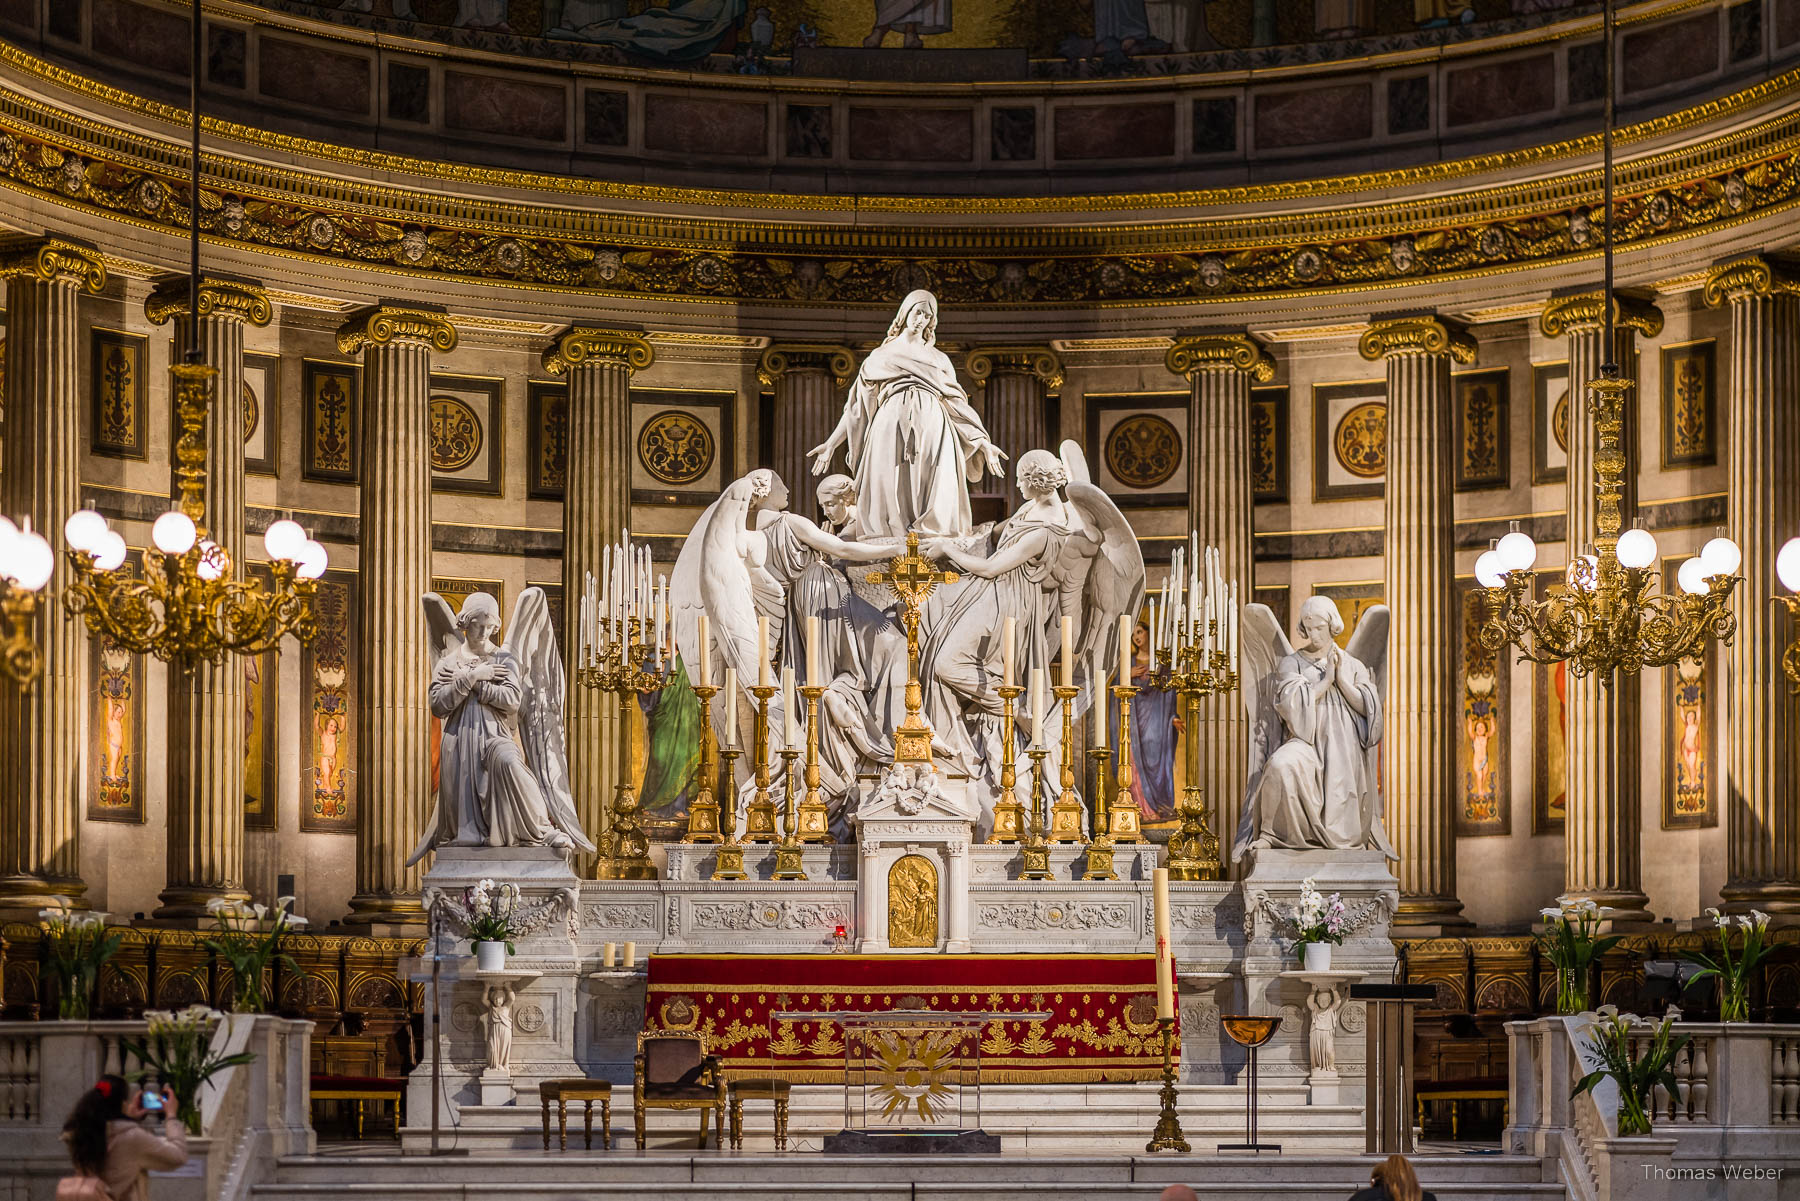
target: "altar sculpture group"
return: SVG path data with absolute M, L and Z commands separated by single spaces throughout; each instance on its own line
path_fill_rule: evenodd
M 894 770 L 894 730 L 904 721 L 912 656 L 935 770 L 970 779 L 981 802 L 981 836 L 992 829 L 1005 738 L 1023 746 L 1022 724 L 1046 753 L 1045 783 L 1059 778 L 1061 705 L 1078 719 L 1103 698 L 1110 668 L 1130 685 L 1130 632 L 1146 605 L 1146 570 L 1136 536 L 1115 504 L 1093 482 L 1078 444 L 1025 452 L 1012 469 L 1021 501 L 1005 521 L 973 526 L 967 485 L 1006 466 L 936 339 L 937 300 L 927 291 L 906 296 L 882 343 L 863 361 L 833 434 L 811 453 L 813 474 L 823 474 L 841 447 L 851 474 L 825 476 L 816 489 L 824 524 L 788 510 L 789 484 L 762 467 L 733 482 L 696 522 L 667 581 L 653 579 L 646 550 L 622 539 L 579 601 L 580 663 L 642 645 L 651 672 L 672 673 L 677 654 L 697 686 L 715 686 L 713 662 L 724 663 L 723 702 L 711 708 L 720 746 L 742 746 L 738 732 L 753 728 L 749 682 L 763 691 L 771 753 L 804 743 L 804 706 L 795 706 L 795 680 L 820 689 L 817 763 L 834 838 L 847 841 L 859 780 Z M 1251 718 L 1250 779 L 1232 857 L 1257 847 L 1391 850 L 1382 823 L 1376 749 L 1381 738 L 1387 609 L 1365 612 L 1347 649 L 1336 644 L 1345 624 L 1331 599 L 1315 595 L 1302 605 L 1295 647 L 1265 605 L 1238 605 L 1212 554 L 1177 551 L 1168 589 L 1148 603 L 1152 671 L 1189 637 L 1243 661 L 1242 693 Z M 562 718 L 565 675 L 542 590 L 523 591 L 501 645 L 497 603 L 475 592 L 455 616 L 435 592 L 423 598 L 435 650 L 429 704 L 444 726 L 435 810 L 413 859 L 438 846 L 592 848 L 569 793 Z M 919 612 L 917 643 L 911 651 L 886 566 L 905 551 L 909 533 L 925 557 L 944 569 Z M 1005 729 L 1000 687 L 1024 680 L 1013 730 Z M 742 779 L 724 797 L 742 808 L 755 781 Z

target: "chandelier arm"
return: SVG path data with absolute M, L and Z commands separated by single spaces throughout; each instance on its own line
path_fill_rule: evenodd
M 70 616 L 81 615 L 90 635 L 103 637 L 132 653 L 153 653 L 166 636 L 170 599 L 154 580 L 122 580 L 113 573 L 94 571 L 89 557 L 70 551 L 75 578 L 67 585 L 65 611 Z

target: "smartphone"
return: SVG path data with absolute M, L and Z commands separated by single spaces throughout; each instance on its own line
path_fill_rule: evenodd
M 146 1111 L 155 1112 L 163 1111 L 164 1106 L 164 1099 L 160 1090 L 154 1091 L 147 1089 L 141 1093 L 140 1103 Z

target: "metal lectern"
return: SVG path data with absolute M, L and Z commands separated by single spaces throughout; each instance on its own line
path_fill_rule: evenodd
M 1360 984 L 1350 987 L 1349 998 L 1365 1002 L 1367 1008 L 1366 1095 L 1366 1151 L 1372 1154 L 1407 1154 L 1412 1151 L 1413 1101 L 1411 1060 L 1414 1036 L 1414 1011 L 1418 1005 L 1436 1000 L 1436 989 L 1430 985 Z

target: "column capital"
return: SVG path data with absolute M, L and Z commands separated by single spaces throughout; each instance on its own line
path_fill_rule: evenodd
M 542 367 L 552 374 L 562 375 L 572 367 L 588 362 L 620 366 L 633 373 L 648 367 L 654 362 L 655 352 L 642 330 L 623 326 L 599 327 L 573 325 L 556 337 L 541 355 Z
M 1758 256 L 1749 256 L 1722 264 L 1708 273 L 1702 294 L 1708 307 L 1717 307 L 1728 300 L 1742 296 L 1769 297 L 1777 295 L 1800 295 L 1800 265 Z
M 772 387 L 781 376 L 796 369 L 817 369 L 829 371 L 838 387 L 845 386 L 856 374 L 856 363 L 853 351 L 848 347 L 837 344 L 813 343 L 777 343 L 769 346 L 760 357 L 756 375 L 763 385 Z
M 1364 359 L 1372 361 L 1404 353 L 1447 355 L 1457 362 L 1467 364 L 1475 362 L 1477 344 L 1460 323 L 1440 316 L 1414 316 L 1374 320 L 1360 338 L 1358 350 Z
M 458 334 L 441 309 L 406 306 L 384 303 L 363 309 L 352 315 L 338 330 L 337 343 L 340 353 L 350 355 L 366 347 L 404 341 L 422 341 L 441 352 L 449 352 L 458 345 Z
M 202 317 L 234 318 L 258 327 L 266 326 L 272 321 L 273 311 L 266 292 L 260 285 L 251 282 L 202 277 L 199 289 L 199 312 Z M 189 276 L 167 276 L 157 282 L 145 303 L 146 318 L 154 325 L 161 325 L 186 315 L 189 310 Z
M 1054 350 L 1046 346 L 1013 345 L 980 346 L 970 351 L 965 360 L 967 372 L 979 389 L 985 389 L 989 378 L 998 373 L 1034 375 L 1049 389 L 1059 388 L 1065 380 L 1062 362 Z
M 1263 343 L 1246 332 L 1178 335 L 1165 357 L 1165 366 L 1172 373 L 1190 380 L 1198 372 L 1208 370 L 1236 370 L 1244 373 L 1257 383 L 1267 383 L 1273 379 L 1275 366 Z
M 0 278 L 30 277 L 49 283 L 64 277 L 73 277 L 91 293 L 98 294 L 107 282 L 107 271 L 95 248 L 89 244 L 57 236 L 34 237 L 0 241 Z
M 1604 324 L 1605 316 L 1602 291 L 1595 291 L 1554 298 L 1549 301 L 1540 319 L 1540 328 L 1546 337 L 1557 338 L 1575 329 L 1598 328 Z M 1613 321 L 1616 328 L 1631 328 L 1646 337 L 1656 337 L 1664 328 L 1664 317 L 1651 299 L 1616 291 L 1613 295 Z

